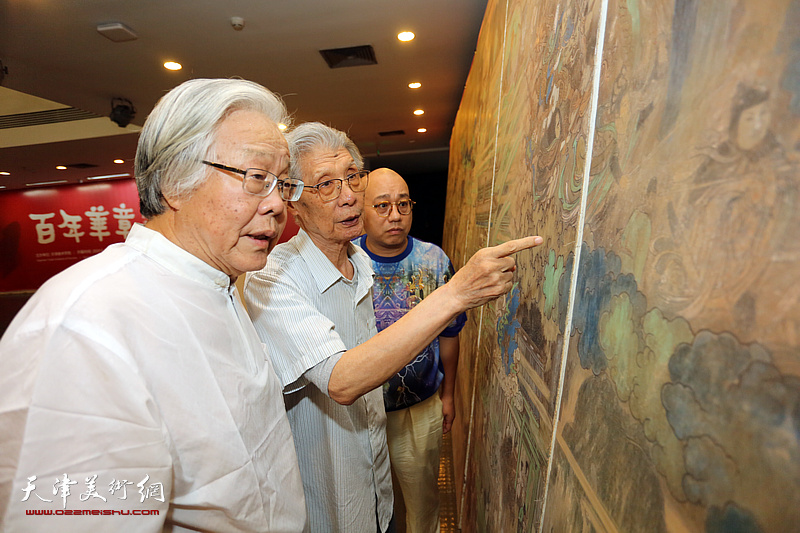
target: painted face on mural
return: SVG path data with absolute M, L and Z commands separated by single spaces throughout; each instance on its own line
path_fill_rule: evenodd
M 738 124 L 736 131 L 736 142 L 739 148 L 743 150 L 751 150 L 758 146 L 766 137 L 771 121 L 771 113 L 768 107 L 768 102 L 765 101 L 745 109 L 740 113 Z

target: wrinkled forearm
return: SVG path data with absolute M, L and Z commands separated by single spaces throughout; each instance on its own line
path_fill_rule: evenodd
M 466 309 L 449 286 L 445 285 L 432 293 L 395 323 L 385 329 L 366 342 L 347 351 L 335 366 L 329 380 L 328 389 L 330 397 L 339 403 L 349 405 L 362 395 L 380 386 L 412 360 L 418 354 L 460 313 Z

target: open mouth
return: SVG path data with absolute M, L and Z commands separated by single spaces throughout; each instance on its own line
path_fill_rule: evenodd
M 360 218 L 359 214 L 342 220 L 340 223 L 348 227 L 353 226 L 358 224 Z
M 248 238 L 249 237 L 255 240 L 260 241 L 267 243 L 272 239 L 272 235 L 268 234 L 248 234 Z

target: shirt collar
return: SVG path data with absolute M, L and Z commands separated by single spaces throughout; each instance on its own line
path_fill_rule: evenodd
M 162 234 L 136 222 L 131 229 L 125 241 L 127 245 L 141 252 L 168 270 L 175 274 L 221 291 L 231 293 L 235 286 L 228 275 L 218 270 L 169 240 Z
M 340 280 L 347 280 L 342 274 L 315 244 L 304 230 L 300 229 L 293 240 L 301 257 L 309 265 L 318 289 L 322 293 Z M 353 280 L 358 282 L 359 292 L 364 285 L 371 288 L 373 274 L 368 255 L 350 241 L 348 245 L 348 255 L 354 267 L 355 272 Z
M 368 249 L 366 241 L 367 235 L 365 234 L 353 240 L 360 246 L 370 259 L 378 263 L 397 263 L 403 260 L 410 255 L 414 247 L 414 239 L 409 234 L 407 237 L 407 245 L 402 253 L 395 256 L 382 256 L 375 254 Z

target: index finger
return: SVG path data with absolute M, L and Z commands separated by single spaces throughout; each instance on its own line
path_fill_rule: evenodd
M 505 257 L 517 252 L 543 244 L 543 238 L 540 236 L 530 236 L 509 241 L 493 247 L 498 254 L 498 257 Z

